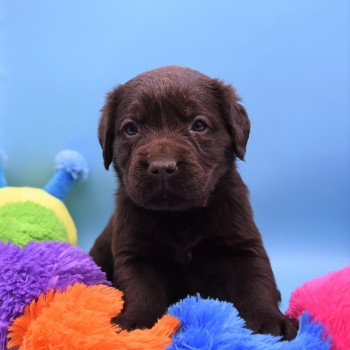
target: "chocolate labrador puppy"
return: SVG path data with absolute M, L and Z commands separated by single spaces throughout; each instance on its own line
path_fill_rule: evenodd
M 245 110 L 232 87 L 192 69 L 176 66 L 167 66 L 144 73 L 117 87 L 108 94 L 99 125 L 99 140 L 103 150 L 104 165 L 107 169 L 112 162 L 120 182 L 117 194 L 117 208 L 103 232 L 97 239 L 90 253 L 97 264 L 101 266 L 115 286 L 124 292 L 125 306 L 123 313 L 115 321 L 126 329 L 150 327 L 165 313 L 169 305 L 191 294 L 199 293 L 204 297 L 210 297 L 232 302 L 246 321 L 247 326 L 256 332 L 282 335 L 288 340 L 296 335 L 296 326 L 281 313 L 278 307 L 280 296 L 260 234 L 254 222 L 247 189 L 236 169 L 235 159 L 244 159 L 250 128 L 250 123 Z

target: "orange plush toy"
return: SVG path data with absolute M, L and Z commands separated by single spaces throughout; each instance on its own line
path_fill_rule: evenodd
M 85 350 L 89 349 L 100 350 L 104 349 L 117 350 L 138 350 L 143 349 L 152 350 L 165 349 L 167 345 L 171 345 L 171 337 L 179 326 L 179 320 L 169 315 L 163 316 L 153 328 L 128 332 L 111 323 L 111 319 L 119 314 L 123 306 L 122 293 L 114 288 L 102 285 L 87 286 L 83 284 L 76 284 L 68 287 L 64 292 L 58 291 L 40 295 L 37 301 L 33 301 L 26 308 L 23 315 L 15 320 L 9 330 L 9 336 L 8 349 L 15 348 L 21 350 L 66 350 Z

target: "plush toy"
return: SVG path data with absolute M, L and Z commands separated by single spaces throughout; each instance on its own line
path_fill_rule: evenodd
M 79 248 L 64 242 L 29 242 L 23 249 L 12 243 L 0 243 L 0 349 L 6 349 L 8 326 L 18 317 L 11 328 L 11 341 L 7 347 L 17 346 L 21 349 L 61 349 L 79 350 L 88 349 L 165 349 L 165 346 L 171 343 L 171 336 L 178 327 L 180 321 L 166 314 L 151 330 L 128 332 L 122 331 L 111 323 L 111 318 L 119 314 L 123 305 L 121 292 L 111 287 L 104 274 L 88 255 Z
M 33 301 L 26 309 L 23 316 L 19 317 L 10 328 L 10 339 L 8 347 L 19 346 L 18 350 L 31 349 L 36 350 L 53 349 L 82 350 L 86 349 L 103 350 L 137 350 L 141 349 L 154 350 L 162 350 L 171 344 L 171 337 L 179 326 L 179 320 L 169 315 L 164 315 L 153 328 L 144 330 L 135 330 L 130 332 L 122 330 L 118 326 L 111 323 L 111 318 L 118 315 L 121 311 L 123 306 L 122 293 L 116 289 L 101 285 L 87 287 L 82 284 L 77 284 L 68 287 L 65 292 L 51 292 L 40 296 L 38 301 Z
M 301 316 L 298 333 L 295 339 L 288 341 L 281 341 L 281 338 L 276 336 L 259 334 L 253 334 L 252 331 L 244 327 L 245 321 L 239 317 L 238 312 L 231 303 L 208 299 L 203 299 L 198 296 L 196 297 L 189 297 L 169 308 L 169 314 L 180 319 L 181 323 L 181 329 L 172 337 L 172 345 L 167 348 L 169 350 L 183 350 L 187 349 L 204 350 L 313 350 L 330 350 L 330 339 L 326 337 L 326 333 L 322 325 L 312 321 L 310 315 L 306 313 Z
M 310 281 L 299 287 L 292 293 L 291 299 L 286 314 L 290 317 L 296 319 L 307 309 L 315 319 L 323 324 L 331 337 L 333 350 L 350 350 L 350 266 L 339 271 L 333 272 Z
M 0 151 L 0 240 L 6 242 L 10 240 L 18 245 L 23 246 L 31 241 L 44 241 L 49 240 L 68 241 L 75 245 L 77 241 L 76 227 L 66 207 L 62 201 L 69 190 L 77 180 L 86 178 L 88 171 L 87 165 L 85 159 L 78 153 L 74 151 L 63 151 L 58 153 L 55 159 L 56 174 L 43 189 L 27 187 L 7 187 L 6 180 L 3 167 L 4 153 Z
M 288 313 L 292 317 L 299 318 L 299 329 L 297 337 L 291 341 L 283 341 L 278 337 L 268 335 L 254 334 L 244 327 L 244 322 L 232 304 L 198 297 L 189 297 L 171 307 L 166 317 L 161 319 L 151 330 L 122 331 L 111 323 L 111 318 L 119 314 L 122 309 L 121 292 L 109 287 L 103 276 L 101 282 L 95 269 L 99 271 L 89 257 L 85 256 L 89 264 L 83 263 L 84 253 L 66 243 L 42 242 L 29 244 L 23 249 L 10 244 L 0 244 L 0 272 L 5 271 L 0 278 L 0 300 L 4 300 L 0 324 L 8 324 L 14 317 L 9 317 L 9 310 L 13 310 L 12 315 L 20 315 L 9 328 L 10 332 L 10 346 L 16 346 L 19 350 L 104 349 L 127 349 L 210 350 L 240 349 L 259 350 L 338 350 L 349 349 L 348 343 L 349 335 L 348 307 L 350 303 L 349 268 L 306 284 L 298 288 L 293 295 Z M 325 307 L 314 307 L 321 302 Z M 329 308 L 329 302 L 334 302 L 333 308 Z M 92 288 L 92 284 L 105 284 Z M 22 287 L 23 280 L 28 282 Z
M 0 350 L 5 349 L 5 345 L 7 340 L 7 328 L 15 318 L 21 315 L 26 306 L 33 300 L 37 299 L 42 293 L 46 293 L 50 290 L 64 290 L 70 285 L 77 283 L 83 283 L 87 285 L 93 285 L 98 284 L 111 285 L 106 279 L 105 275 L 96 265 L 88 255 L 79 248 L 71 245 L 65 242 L 32 242 L 27 244 L 23 249 L 16 245 L 9 243 L 0 243 Z

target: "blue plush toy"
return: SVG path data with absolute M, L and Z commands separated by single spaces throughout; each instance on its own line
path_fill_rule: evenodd
M 253 334 L 252 331 L 244 327 L 245 321 L 239 317 L 238 312 L 232 304 L 216 300 L 208 299 L 203 299 L 198 296 L 196 297 L 189 297 L 178 303 L 170 307 L 167 313 L 181 320 L 181 326 L 179 330 L 172 338 L 172 345 L 167 348 L 167 350 L 276 350 L 328 350 L 331 348 L 330 339 L 326 337 L 322 324 L 318 324 L 312 319 L 308 313 L 304 313 L 300 320 L 299 330 L 296 338 L 290 341 L 281 341 L 280 337 L 269 335 Z

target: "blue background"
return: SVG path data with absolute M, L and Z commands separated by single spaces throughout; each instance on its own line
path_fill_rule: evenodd
M 187 65 L 235 85 L 243 99 L 252 123 L 252 130 L 245 163 L 239 165 L 243 177 L 250 189 L 256 221 L 263 235 L 283 297 L 282 310 L 286 307 L 291 290 L 305 281 L 350 263 L 350 180 L 349 35 L 350 8 L 348 0 L 267 0 L 213 1 L 167 0 L 85 1 L 9 0 L 1 2 L 0 71 L 1 75 L 0 146 L 8 153 L 7 172 L 8 182 L 12 185 L 44 186 L 51 176 L 54 155 L 61 149 L 72 148 L 84 154 L 92 168 L 89 180 L 78 186 L 68 195 L 66 202 L 78 227 L 80 245 L 87 251 L 106 223 L 114 207 L 115 176 L 104 170 L 96 132 L 99 113 L 107 90 L 143 71 L 166 64 Z

